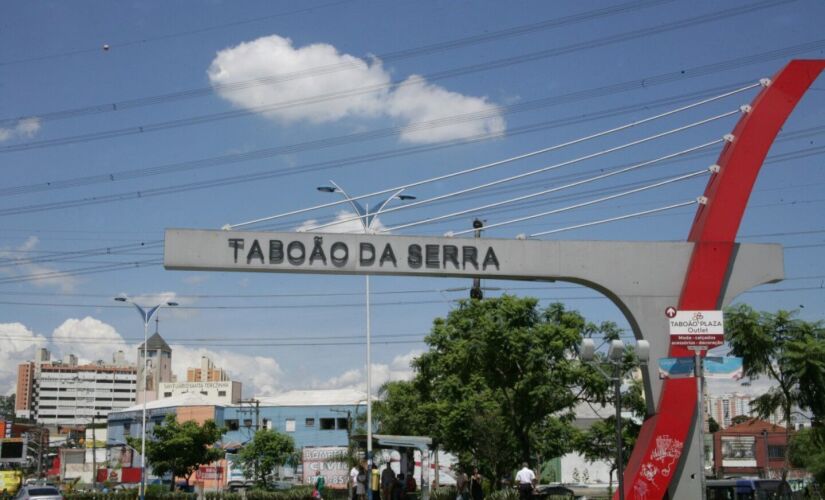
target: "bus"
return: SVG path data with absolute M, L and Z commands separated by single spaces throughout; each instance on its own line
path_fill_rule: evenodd
M 707 500 L 770 500 L 779 499 L 784 500 L 793 498 L 789 484 L 777 479 L 731 478 L 732 479 L 706 480 Z

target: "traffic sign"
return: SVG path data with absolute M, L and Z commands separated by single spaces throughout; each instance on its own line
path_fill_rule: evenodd
M 677 311 L 669 321 L 671 345 L 689 347 L 696 346 L 715 347 L 724 344 L 724 331 L 723 312 L 719 310 L 709 311 Z
M 674 306 L 670 306 L 666 308 L 665 313 L 666 317 L 670 318 L 674 318 L 677 314 L 677 310 Z

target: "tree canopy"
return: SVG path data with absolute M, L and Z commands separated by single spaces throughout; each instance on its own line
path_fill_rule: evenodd
M 457 454 L 463 463 L 477 465 L 489 477 L 500 478 L 519 462 L 559 456 L 572 448 L 572 407 L 584 397 L 604 401 L 607 382 L 576 359 L 575 350 L 583 336 L 613 334 L 619 331 L 613 323 L 598 325 L 587 322 L 578 312 L 566 310 L 562 304 L 553 304 L 542 310 L 537 307 L 538 299 L 505 297 L 463 301 L 445 318 L 436 319 L 430 334 L 424 339 L 430 349 L 413 362 L 416 374 L 412 382 L 396 382 L 385 386 L 386 401 L 376 406 L 382 432 L 429 435 L 445 449 Z
M 237 462 L 247 477 L 252 477 L 259 486 L 266 487 L 276 472 L 277 467 L 285 464 L 295 453 L 294 441 L 291 437 L 276 430 L 262 429 L 256 432 L 251 440 L 243 446 L 238 455 Z
M 777 384 L 752 402 L 752 411 L 758 418 L 767 418 L 779 409 L 786 423 L 787 435 L 789 439 L 791 416 L 796 407 L 813 413 L 815 421 L 821 422 L 825 414 L 825 330 L 820 322 L 808 322 L 795 318 L 796 313 L 781 310 L 776 313 L 758 312 L 746 305 L 740 305 L 727 310 L 725 314 L 725 330 L 732 354 L 743 358 L 744 374 L 752 378 L 767 377 Z M 785 463 L 783 469 L 783 480 L 787 475 L 789 464 L 789 446 L 785 454 Z
M 170 472 L 173 476 L 172 490 L 175 486 L 174 477 L 185 477 L 188 486 L 191 475 L 197 470 L 199 466 L 208 464 L 224 457 L 224 450 L 211 446 L 218 441 L 223 433 L 223 429 L 218 427 L 212 420 L 206 420 L 202 426 L 193 421 L 178 422 L 175 414 L 168 414 L 162 424 L 155 425 L 152 431 L 152 438 L 146 441 L 146 457 L 152 469 L 156 475 L 162 476 Z M 140 450 L 140 439 L 136 437 L 129 437 L 128 441 L 130 446 Z

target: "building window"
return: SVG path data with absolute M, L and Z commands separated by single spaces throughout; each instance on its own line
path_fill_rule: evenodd
M 218 391 L 218 396 L 221 397 L 225 397 L 226 395 L 226 391 Z
M 235 431 L 239 430 L 239 423 L 237 419 L 226 419 L 224 422 L 226 426 L 229 431 Z
M 784 459 L 785 453 L 785 446 L 775 445 L 768 445 L 768 458 L 771 460 L 779 460 Z
M 337 418 L 337 429 L 342 430 L 348 430 L 348 419 L 346 418 Z
M 249 428 L 251 428 L 253 423 L 252 419 L 244 419 L 243 423 L 244 427 Z
M 172 392 L 164 392 L 164 397 L 172 397 Z
M 315 423 L 315 419 L 310 417 L 305 419 L 305 427 L 314 427 Z
M 334 430 L 335 428 L 335 419 L 333 418 L 321 418 L 320 421 L 320 430 Z
M 295 420 L 293 419 L 286 419 L 285 422 L 285 431 L 288 432 L 295 432 Z
M 131 434 L 131 423 L 124 423 L 123 426 L 123 430 L 124 436 L 130 436 Z

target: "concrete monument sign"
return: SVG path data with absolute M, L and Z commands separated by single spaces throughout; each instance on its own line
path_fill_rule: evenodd
M 686 242 L 535 241 L 491 239 L 467 239 L 303 233 L 267 233 L 173 229 L 167 230 L 164 262 L 167 269 L 256 272 L 279 272 L 473 277 L 525 280 L 556 280 L 577 283 L 598 290 L 611 299 L 624 314 L 637 338 L 650 341 L 652 359 L 694 357 L 689 345 L 671 341 L 669 318 L 677 316 L 679 311 L 719 311 L 734 297 L 754 286 L 783 279 L 782 249 L 776 245 L 739 244 L 735 240 L 753 185 L 774 138 L 806 90 L 825 68 L 825 60 L 794 60 L 770 80 L 762 80 L 764 88 L 744 113 L 716 162 L 719 167 L 709 181 Z M 624 473 L 624 493 L 627 498 L 700 498 L 704 471 L 701 461 L 697 414 L 697 381 L 696 377 L 660 380 L 643 369 L 648 415 Z

